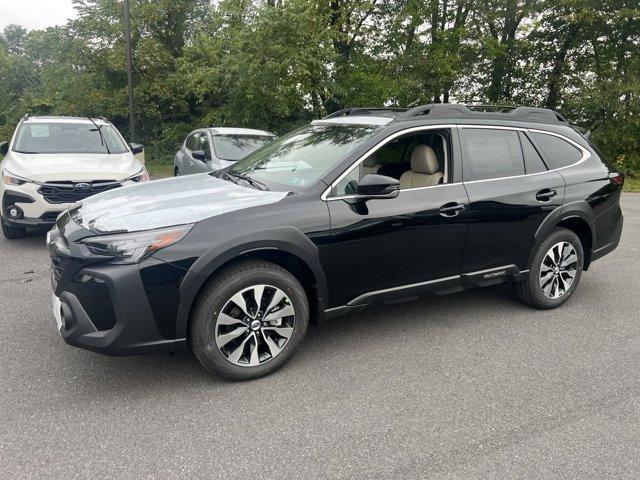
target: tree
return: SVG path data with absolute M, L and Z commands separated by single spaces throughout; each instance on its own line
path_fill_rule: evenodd
M 558 109 L 573 122 L 591 129 L 606 155 L 628 173 L 640 176 L 640 4 L 635 0 L 331 0 L 324 2 L 299 0 L 131 0 L 131 7 L 137 130 L 146 146 L 150 162 L 169 162 L 176 148 L 191 129 L 208 125 L 230 125 L 263 128 L 280 133 L 344 107 L 381 105 L 410 106 L 432 102 L 458 101 L 521 104 Z M 127 101 L 121 0 L 73 0 L 79 17 L 60 27 L 31 31 L 11 24 L 0 35 L 0 131 L 6 139 L 24 113 L 107 116 L 127 135 Z

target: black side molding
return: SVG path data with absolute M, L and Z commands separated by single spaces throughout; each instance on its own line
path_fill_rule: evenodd
M 444 295 L 460 292 L 468 288 L 493 285 L 512 281 L 516 282 L 526 280 L 530 270 L 520 270 L 517 266 L 512 264 L 485 270 L 406 285 L 365 293 L 351 300 L 348 304 L 324 310 L 324 318 L 333 318 L 366 308 L 372 305 L 386 303 L 395 303 L 415 299 L 420 295 L 426 293 L 433 293 L 437 295 Z

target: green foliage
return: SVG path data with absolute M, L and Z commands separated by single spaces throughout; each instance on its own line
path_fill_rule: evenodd
M 343 107 L 387 105 L 410 106 L 433 101 L 457 101 L 537 105 L 560 109 L 572 122 L 591 129 L 606 157 L 629 175 L 640 176 L 640 9 L 637 0 L 354 0 L 219 0 L 131 0 L 136 139 L 147 146 L 146 157 L 151 164 L 169 165 L 176 148 L 191 129 L 207 125 L 233 125 L 267 129 L 280 134 L 306 122 Z M 0 139 L 7 139 L 24 113 L 106 116 L 128 137 L 128 116 L 121 0 L 73 0 L 79 17 L 63 26 L 29 32 L 17 25 L 8 25 L 0 35 Z

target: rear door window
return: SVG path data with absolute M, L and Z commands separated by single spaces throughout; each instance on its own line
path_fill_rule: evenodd
M 465 154 L 463 172 L 464 181 L 471 181 L 515 176 L 525 174 L 523 155 L 517 131 L 504 129 L 466 128 L 462 128 L 462 145 Z
M 582 152 L 570 143 L 563 139 L 554 135 L 534 132 L 530 132 L 531 137 L 538 148 L 544 154 L 546 162 L 550 168 L 555 169 L 565 167 L 577 163 L 582 157 Z

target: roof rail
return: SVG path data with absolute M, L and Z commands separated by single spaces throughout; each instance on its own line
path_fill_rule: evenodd
M 428 116 L 433 118 L 444 117 L 492 118 L 497 119 L 501 117 L 515 120 L 536 122 L 541 123 L 557 123 L 568 124 L 567 120 L 560 114 L 551 109 L 519 106 L 487 105 L 472 105 L 458 104 L 438 103 L 418 106 L 410 109 L 400 116 L 404 119 L 419 116 Z
M 443 103 L 432 103 L 414 107 L 409 109 L 394 107 L 362 107 L 341 109 L 324 117 L 324 119 L 352 116 L 375 116 L 392 117 L 399 121 L 405 121 L 418 116 L 427 116 L 431 118 L 448 118 L 455 117 L 466 118 L 503 119 L 552 124 L 568 124 L 567 120 L 559 113 L 551 109 L 521 106 L 481 104 L 471 105 Z
M 393 107 L 353 107 L 339 110 L 328 115 L 322 118 L 327 119 L 340 117 L 357 115 L 361 116 L 365 116 L 388 113 L 403 113 L 407 111 L 407 108 Z

